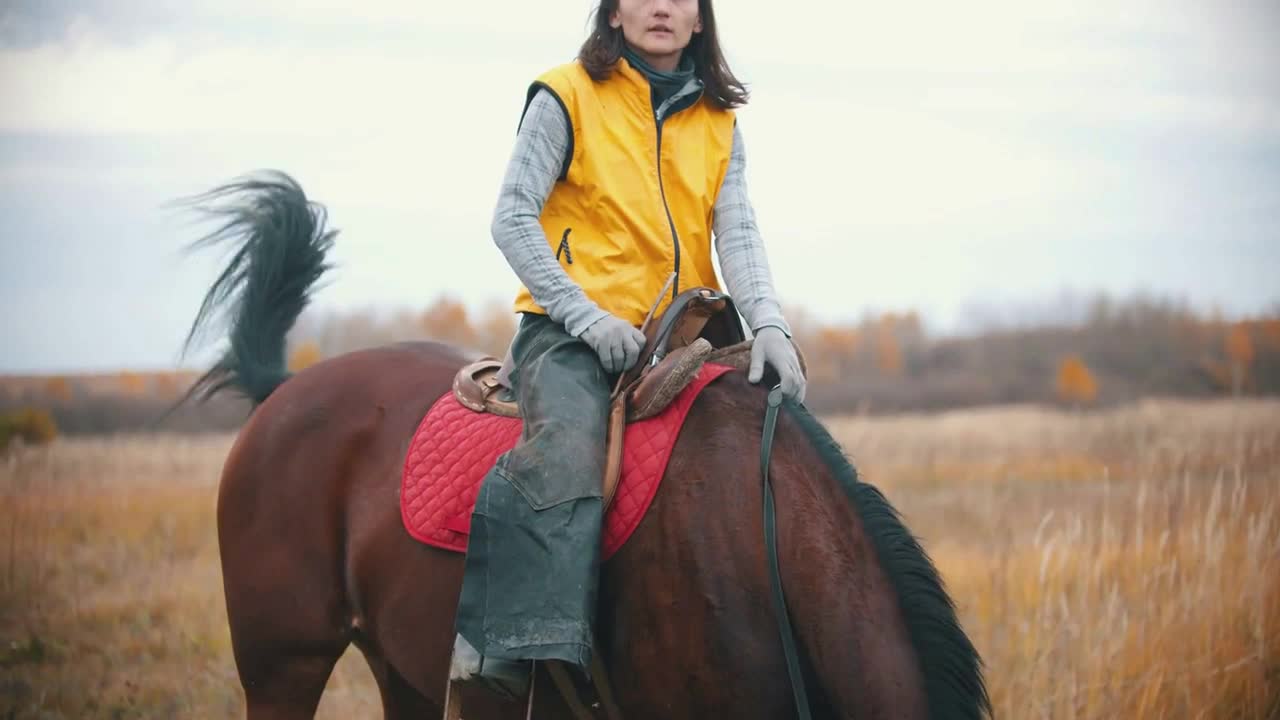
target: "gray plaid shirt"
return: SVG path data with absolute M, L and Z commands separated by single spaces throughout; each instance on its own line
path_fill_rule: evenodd
M 523 118 L 500 191 L 491 229 L 494 241 L 533 298 L 553 320 L 562 323 L 571 335 L 578 336 L 590 325 L 609 314 L 587 297 L 556 260 L 540 223 L 541 210 L 565 164 L 570 132 L 567 118 L 550 93 L 543 88 L 532 99 Z M 776 296 L 763 242 L 758 229 L 745 178 L 745 154 L 741 133 L 735 124 L 730 164 L 714 207 L 712 230 L 725 286 L 753 333 L 770 324 L 791 335 Z

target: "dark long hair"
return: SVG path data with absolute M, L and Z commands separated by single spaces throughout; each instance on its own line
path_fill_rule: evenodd
M 736 108 L 746 104 L 749 94 L 744 84 L 733 75 L 721 50 L 711 0 L 699 0 L 699 10 L 703 31 L 694 34 L 685 52 L 692 55 L 696 75 L 703 83 L 705 97 L 718 107 L 724 109 Z M 618 0 L 601 0 L 594 12 L 595 17 L 593 30 L 580 49 L 578 58 L 591 78 L 598 82 L 607 79 L 622 55 L 625 41 L 621 28 L 613 29 L 608 22 L 618 7 Z

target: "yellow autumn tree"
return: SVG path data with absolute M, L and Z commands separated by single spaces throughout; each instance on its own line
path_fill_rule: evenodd
M 130 396 L 140 396 L 146 393 L 147 385 L 146 378 L 137 372 L 123 371 L 117 375 L 116 382 L 117 388 L 122 394 Z
M 878 329 L 876 346 L 878 367 L 883 374 L 893 377 L 901 375 L 903 368 L 903 355 L 897 332 L 898 317 L 891 313 L 887 313 L 880 318 Z
M 25 445 L 45 445 L 55 440 L 58 434 L 58 429 L 52 414 L 46 410 L 27 407 L 12 412 L 0 414 L 0 454 L 5 452 L 18 441 Z
M 467 347 L 474 348 L 477 342 L 477 334 L 470 322 L 468 311 L 463 303 L 447 296 L 442 296 L 432 303 L 419 317 L 419 325 L 426 338 Z
M 300 345 L 289 355 L 288 368 L 290 372 L 299 372 L 323 359 L 322 354 L 317 344 L 311 340 Z
M 69 402 L 72 398 L 72 386 L 70 380 L 63 376 L 55 376 L 47 379 L 44 383 L 44 391 L 52 398 L 61 402 Z
M 1226 335 L 1225 348 L 1230 367 L 1230 371 L 1232 394 L 1238 396 L 1241 392 L 1246 381 L 1254 358 L 1254 347 L 1247 326 L 1243 322 L 1233 324 Z
M 156 393 L 162 397 L 176 397 L 183 391 L 184 385 L 181 373 L 174 371 L 158 373 L 154 379 Z
M 1280 350 L 1280 318 L 1275 318 L 1262 321 L 1261 326 L 1261 330 L 1266 346 L 1274 350 Z
M 1062 358 L 1059 364 L 1055 382 L 1055 390 L 1059 399 L 1077 405 L 1091 402 L 1095 399 L 1098 387 L 1094 376 L 1082 359 L 1077 355 L 1072 354 Z
M 840 326 L 821 326 L 812 341 L 814 352 L 810 359 L 809 376 L 813 382 L 835 382 L 841 375 L 851 371 L 859 345 L 859 335 L 855 328 Z
M 514 335 L 516 328 L 515 316 L 507 304 L 490 304 L 481 314 L 477 320 L 475 329 L 476 341 L 476 349 L 499 358 L 504 355 Z

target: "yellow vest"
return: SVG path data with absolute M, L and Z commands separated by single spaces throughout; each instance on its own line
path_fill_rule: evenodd
M 540 87 L 551 90 L 565 109 L 571 126 L 570 160 L 546 201 L 539 221 L 563 269 L 599 307 L 639 327 L 673 271 L 678 277 L 659 307 L 659 314 L 680 291 L 697 285 L 719 289 L 712 262 L 712 218 L 714 205 L 729 164 L 734 122 L 734 112 L 717 108 L 702 96 L 690 107 L 666 116 L 659 129 L 647 79 L 623 58 L 606 81 L 596 84 L 577 61 L 552 69 L 537 79 L 529 91 L 530 99 Z M 546 314 L 523 286 L 514 302 L 515 311 Z

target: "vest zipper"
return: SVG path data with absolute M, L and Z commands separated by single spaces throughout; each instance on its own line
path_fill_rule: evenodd
M 676 298 L 679 292 L 680 279 L 680 250 L 677 231 L 665 195 L 665 190 L 662 180 L 661 152 L 662 142 L 662 131 L 663 119 L 655 110 L 655 118 L 657 134 L 657 166 L 658 180 L 661 198 L 668 221 L 672 238 L 674 253 L 674 270 L 675 278 L 672 288 L 672 301 Z
M 694 93 L 688 93 L 683 90 L 665 101 L 660 107 L 653 108 L 656 128 L 657 145 L 656 154 L 658 180 L 661 198 L 668 221 L 672 239 L 674 254 L 674 273 L 675 277 L 672 287 L 672 301 L 679 295 L 680 278 L 680 263 L 681 259 L 678 232 L 675 226 L 666 197 L 662 177 L 661 153 L 662 141 L 662 128 L 669 111 L 690 96 L 694 95 L 693 101 L 676 109 L 677 112 L 690 106 L 701 98 L 702 90 L 700 85 Z M 685 90 L 690 89 L 687 83 Z M 652 92 L 650 98 L 652 108 Z

